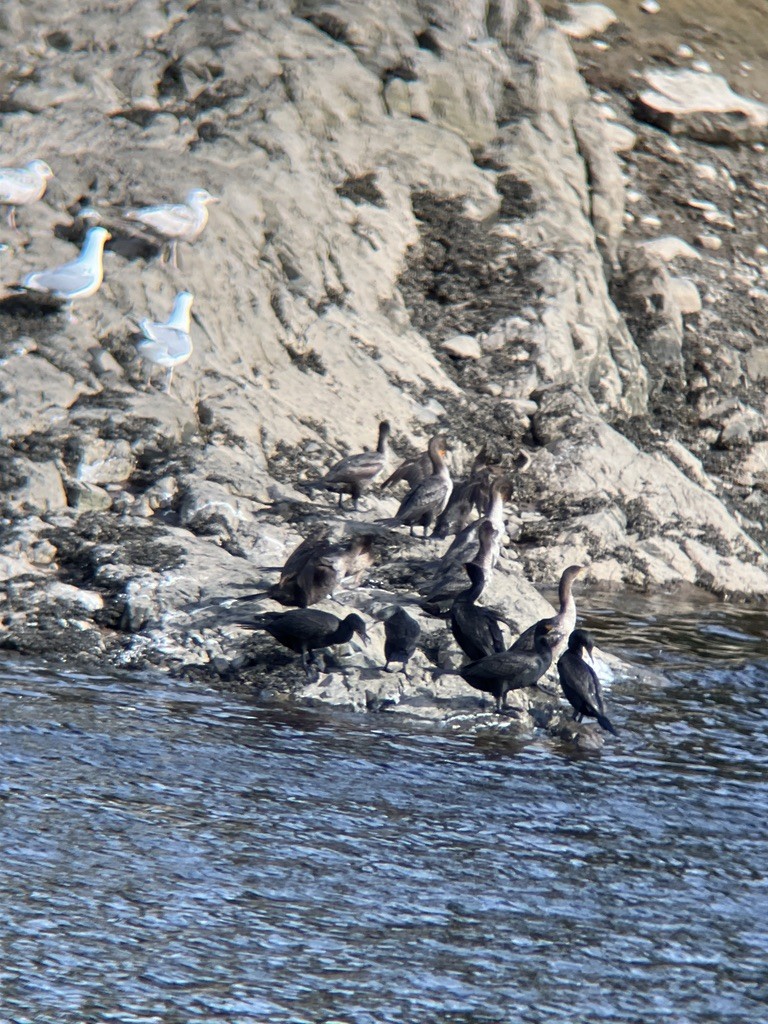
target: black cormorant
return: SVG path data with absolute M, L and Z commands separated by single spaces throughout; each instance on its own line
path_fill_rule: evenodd
M 574 709 L 574 719 L 580 723 L 584 716 L 596 718 L 599 726 L 617 736 L 617 731 L 606 715 L 600 682 L 593 668 L 584 661 L 583 656 L 584 649 L 591 656 L 594 645 L 591 635 L 582 629 L 575 629 L 569 636 L 567 649 L 557 662 L 558 673 L 563 694 Z
M 281 645 L 300 654 L 303 667 L 308 674 L 314 651 L 338 644 L 346 643 L 357 633 L 367 645 L 368 640 L 365 622 L 359 614 L 351 613 L 342 620 L 331 613 L 319 610 L 303 608 L 284 612 L 269 612 L 255 616 L 248 620 L 238 620 L 240 625 L 250 629 L 264 630 L 274 637 Z
M 385 635 L 385 644 L 384 649 L 386 661 L 385 670 L 388 670 L 390 661 L 401 662 L 404 670 L 415 649 L 421 632 L 420 624 L 402 608 L 399 608 L 384 621 Z
M 449 619 L 453 636 L 462 651 L 472 660 L 477 660 L 505 650 L 504 638 L 499 625 L 499 617 L 491 609 L 479 607 L 475 603 L 479 597 L 485 584 L 485 577 L 481 567 L 474 563 L 467 563 L 464 567 L 470 581 L 470 586 L 455 597 L 449 613 Z
M 458 674 L 472 687 L 481 691 L 492 694 L 496 702 L 496 709 L 499 713 L 506 705 L 506 695 L 512 689 L 535 686 L 538 680 L 548 669 L 552 660 L 552 651 L 548 639 L 548 634 L 551 628 L 547 622 L 542 621 L 536 625 L 534 635 L 534 647 L 532 651 L 514 650 L 510 649 L 469 663 L 458 670 Z

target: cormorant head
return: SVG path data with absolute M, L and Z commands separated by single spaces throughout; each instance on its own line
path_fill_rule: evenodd
M 358 634 L 366 646 L 369 641 L 366 628 L 366 624 L 360 615 L 353 613 L 346 617 L 346 621 L 352 628 L 354 633 Z
M 568 649 L 577 654 L 584 648 L 591 657 L 594 646 L 594 642 L 591 636 L 586 630 L 580 628 L 572 631 L 568 641 Z

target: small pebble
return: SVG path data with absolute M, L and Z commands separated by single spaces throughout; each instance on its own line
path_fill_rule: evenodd
M 661 8 L 661 6 L 658 0 L 643 0 L 639 7 L 646 13 L 651 14 L 655 14 L 659 12 Z

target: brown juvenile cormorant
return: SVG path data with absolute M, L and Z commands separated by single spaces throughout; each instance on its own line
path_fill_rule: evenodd
M 568 639 L 575 626 L 576 618 L 576 609 L 575 600 L 572 593 L 572 587 L 576 578 L 582 571 L 584 567 L 578 565 L 568 566 L 562 574 L 559 585 L 559 609 L 556 615 L 540 621 L 549 623 L 551 627 L 550 640 L 554 659 L 558 658 L 567 645 Z M 538 622 L 526 629 L 513 644 L 511 650 L 532 650 L 534 632 Z
M 322 487 L 339 494 L 339 508 L 342 508 L 343 497 L 346 493 L 351 496 L 353 509 L 357 511 L 359 498 L 365 489 L 384 469 L 388 453 L 388 439 L 391 431 L 390 424 L 386 421 L 382 421 L 379 426 L 378 442 L 376 450 L 347 456 L 335 464 L 320 481 Z
M 390 661 L 401 662 L 404 670 L 415 649 L 421 632 L 420 624 L 402 608 L 399 608 L 384 621 L 385 635 L 385 644 L 384 649 L 386 661 L 384 668 L 388 671 Z
M 496 702 L 496 709 L 499 713 L 506 705 L 507 693 L 513 689 L 535 686 L 538 680 L 548 669 L 552 660 L 552 651 L 548 639 L 548 634 L 551 628 L 547 622 L 542 621 L 535 626 L 533 651 L 507 650 L 469 663 L 458 670 L 458 674 L 471 686 L 483 692 L 492 694 Z
M 506 529 L 504 513 L 504 504 L 509 498 L 512 492 L 512 483 L 507 477 L 497 477 L 492 481 L 485 508 L 485 514 L 467 525 L 457 534 L 440 561 L 442 565 L 447 566 L 452 563 L 463 564 L 467 561 L 476 560 L 479 541 L 478 534 L 484 523 L 490 523 L 493 528 L 492 542 L 487 552 L 489 560 L 487 573 L 489 577 L 498 560 L 501 546 L 501 541 Z
M 452 489 L 452 482 L 445 458 L 447 451 L 447 443 L 444 435 L 436 435 L 429 441 L 429 453 L 432 466 L 432 474 L 409 492 L 402 501 L 393 521 L 408 526 L 412 535 L 415 526 L 422 525 L 425 538 L 429 529 L 446 505 Z
M 557 662 L 558 673 L 563 694 L 574 709 L 573 718 L 580 723 L 584 716 L 596 718 L 599 726 L 617 736 L 617 731 L 606 715 L 600 682 L 593 668 L 583 660 L 584 649 L 591 656 L 594 645 L 592 638 L 585 630 L 575 629 L 569 636 L 567 649 Z
M 409 489 L 413 489 L 430 476 L 432 472 L 432 462 L 428 449 L 413 458 L 403 461 L 381 485 L 381 491 L 403 480 L 408 484 Z
M 498 615 L 488 608 L 478 607 L 475 603 L 479 597 L 485 584 L 485 577 L 481 568 L 476 563 L 466 563 L 464 567 L 470 581 L 470 586 L 455 597 L 449 613 L 449 620 L 454 638 L 465 654 L 472 660 L 477 660 L 505 650 L 504 638 L 500 628 Z
M 494 468 L 490 465 L 488 452 L 484 447 L 475 457 L 467 479 L 455 482 L 447 505 L 436 521 L 433 536 L 441 538 L 457 534 L 466 527 L 473 513 L 480 515 L 486 510 L 494 477 Z
M 239 620 L 239 624 L 247 628 L 266 631 L 285 647 L 301 655 L 301 663 L 309 676 L 309 665 L 313 660 L 313 652 L 333 645 L 346 643 L 357 633 L 367 645 L 368 640 L 365 622 L 357 613 L 351 613 L 342 620 L 331 613 L 314 609 L 295 609 L 285 612 L 269 612 L 255 616 L 248 620 Z
M 359 582 L 364 572 L 373 562 L 372 548 L 375 538 L 369 534 L 357 534 L 334 543 L 327 536 L 307 538 L 291 553 L 281 571 L 280 580 L 264 592 L 247 595 L 240 600 L 267 597 L 289 606 L 307 607 L 330 595 L 344 583 L 355 585 Z
M 453 601 L 465 587 L 465 571 L 463 566 L 451 560 L 447 562 L 441 558 L 436 574 L 419 590 L 424 596 L 427 605 L 445 605 L 445 601 Z M 496 529 L 489 521 L 483 520 L 478 528 L 478 539 L 479 545 L 475 545 L 475 558 L 466 560 L 478 566 L 482 572 L 484 583 L 488 583 L 492 574 L 491 560 Z M 432 608 L 425 606 L 425 610 L 432 612 Z

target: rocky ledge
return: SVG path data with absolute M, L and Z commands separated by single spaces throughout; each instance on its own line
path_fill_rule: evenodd
M 456 474 L 486 445 L 512 476 L 506 546 L 485 598 L 521 629 L 549 610 L 537 587 L 555 584 L 565 565 L 584 564 L 583 600 L 592 584 L 653 589 L 692 585 L 731 600 L 764 601 L 768 595 L 766 540 L 768 350 L 762 342 L 767 250 L 739 235 L 742 211 L 765 221 L 766 195 L 754 147 L 719 149 L 636 122 L 636 98 L 612 82 L 613 94 L 585 84 L 566 35 L 531 1 L 271 3 L 267 9 L 210 1 L 171 7 L 153 0 L 123 3 L 119 19 L 79 2 L 65 30 L 44 3 L 9 1 L 0 17 L 5 163 L 44 158 L 55 172 L 43 200 L 18 210 L 19 232 L 7 228 L 1 266 L 6 284 L 75 256 L 86 208 L 110 229 L 101 290 L 76 306 L 77 320 L 20 302 L 11 289 L 0 303 L 2 646 L 67 662 L 156 669 L 295 699 L 464 720 L 478 699 L 451 670 L 461 662 L 443 622 L 421 614 L 423 637 L 406 674 L 383 673 L 383 630 L 372 625 L 372 647 L 341 655 L 319 679 L 306 682 L 292 655 L 233 624 L 233 599 L 268 586 L 292 549 L 317 528 L 376 530 L 376 563 L 358 588 L 340 593 L 323 607 L 360 610 L 371 622 L 416 593 L 449 542 L 416 539 L 378 524 L 397 510 L 399 495 L 372 490 L 357 513 L 337 511 L 335 496 L 308 486 L 344 454 L 374 447 L 378 421 L 390 420 L 397 457 L 411 455 L 438 429 L 447 435 Z M 193 355 L 176 373 L 172 395 L 146 388 L 130 321 L 168 309 L 181 288 L 194 293 Z M 171 266 L 120 215 L 128 207 L 179 200 L 195 186 L 221 198 L 200 238 Z M 558 698 L 542 693 L 521 697 L 512 720 L 587 735 L 587 727 L 567 726 Z M 680 208 L 703 220 L 682 230 Z

